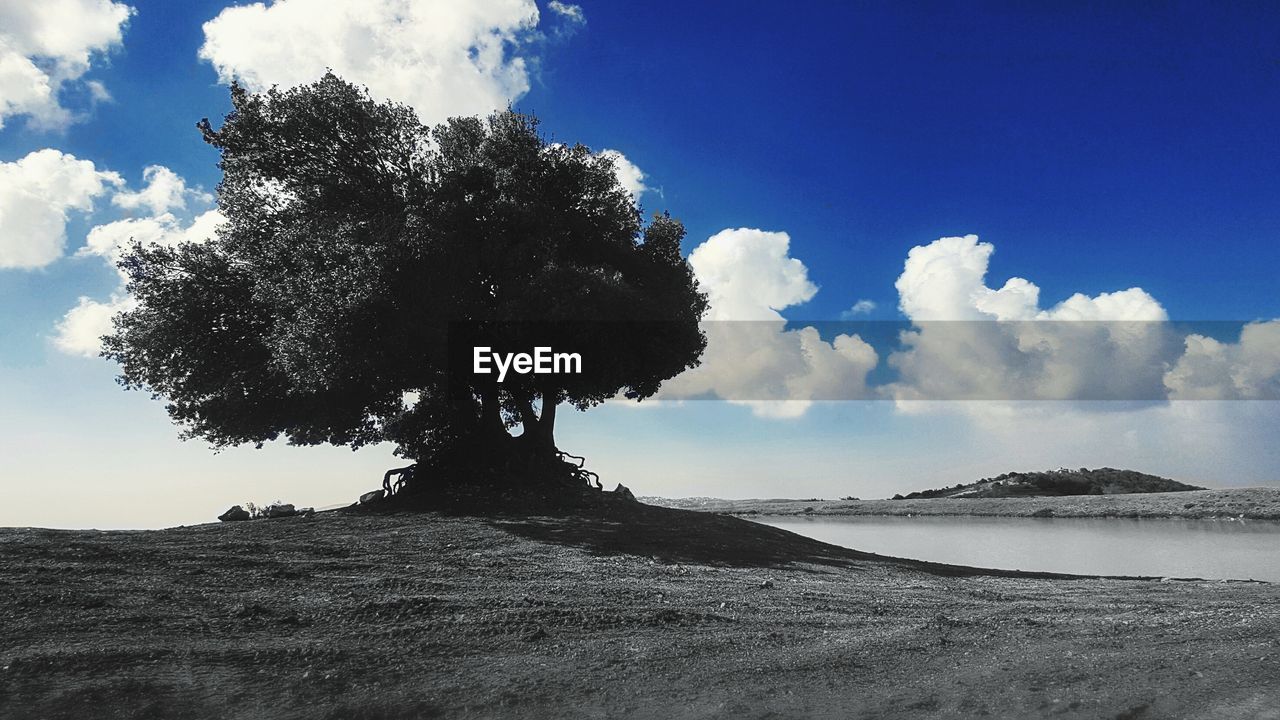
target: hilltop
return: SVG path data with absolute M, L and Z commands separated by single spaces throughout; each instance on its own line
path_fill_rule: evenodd
M 984 478 L 976 482 L 894 496 L 895 500 L 925 498 L 986 498 L 1031 497 L 1180 492 L 1206 489 L 1157 476 L 1133 471 L 1105 467 L 1096 469 L 1081 468 L 1077 470 L 1063 468 L 1057 470 L 1033 472 L 1009 472 L 990 478 Z

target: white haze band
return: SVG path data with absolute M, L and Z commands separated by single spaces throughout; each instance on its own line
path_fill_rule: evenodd
M 493 370 L 490 363 L 496 368 L 499 382 L 503 382 L 509 370 L 521 374 L 582 374 L 582 360 L 579 353 L 553 353 L 552 348 L 543 346 L 535 347 L 532 356 L 528 353 L 496 353 L 486 346 L 473 348 L 473 373 L 478 374 L 490 374 Z

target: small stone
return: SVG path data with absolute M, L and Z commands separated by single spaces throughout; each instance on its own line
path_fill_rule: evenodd
M 761 588 L 774 588 L 774 583 L 770 580 L 765 579 L 761 582 L 759 586 Z
M 225 522 L 246 521 L 251 519 L 251 514 L 240 505 L 235 505 L 218 517 L 219 520 Z

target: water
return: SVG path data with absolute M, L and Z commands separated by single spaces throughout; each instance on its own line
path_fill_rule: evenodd
M 835 545 L 892 556 L 979 567 L 1099 575 L 1128 575 L 1222 579 L 1252 579 L 1280 582 L 1280 522 L 1218 520 L 1083 518 L 896 517 L 827 517 L 823 518 L 761 517 L 758 521 Z

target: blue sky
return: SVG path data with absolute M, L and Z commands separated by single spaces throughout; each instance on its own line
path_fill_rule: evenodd
M 787 234 L 786 257 L 802 261 L 815 292 L 796 290 L 763 310 L 798 320 L 836 320 L 859 299 L 876 305 L 861 318 L 908 321 L 899 280 L 909 251 L 945 237 L 980 236 L 949 247 L 947 257 L 978 258 L 993 290 L 1015 276 L 1034 282 L 1045 313 L 1077 292 L 1087 298 L 1138 287 L 1170 319 L 1253 321 L 1280 317 L 1275 281 L 1280 263 L 1280 9 L 1266 4 L 1161 3 L 1109 8 L 1053 3 L 582 3 L 556 10 L 539 1 L 537 20 L 511 30 L 511 17 L 530 17 L 520 0 L 471 3 L 479 23 L 509 28 L 504 59 L 521 58 L 524 83 L 487 79 L 486 93 L 538 114 L 554 139 L 618 150 L 645 174 L 644 209 L 669 210 L 687 223 L 689 253 L 726 228 Z M 766 418 L 741 404 L 688 403 L 649 410 L 609 407 L 564 420 L 561 445 L 590 452 L 593 464 L 642 493 L 728 495 L 883 495 L 1017 469 L 1111 463 L 1214 484 L 1253 484 L 1280 480 L 1276 455 L 1261 447 L 1259 429 L 1274 427 L 1273 402 L 1135 410 L 1057 409 L 1028 418 L 950 408 L 937 414 L 905 412 L 889 401 L 822 406 L 792 419 Z M 82 295 L 106 303 L 120 282 L 102 256 L 75 256 L 92 227 L 140 214 L 113 205 L 111 190 L 94 197 L 93 211 L 67 210 L 65 250 L 40 267 L 0 268 L 0 426 L 10 469 L 0 471 L 0 524 L 161 525 L 209 518 L 232 502 L 284 498 L 304 505 L 343 501 L 376 481 L 388 453 L 278 449 L 211 456 L 196 443 L 178 444 L 157 403 L 115 387 L 106 362 L 59 351 L 55 328 Z M 48 106 L 0 117 L 0 164 L 49 147 L 121 176 L 121 193 L 142 190 L 146 166 L 163 165 L 193 187 L 212 192 L 219 178 L 215 153 L 201 142 L 194 123 L 226 113 L 228 71 L 266 78 L 313 61 L 280 62 L 288 51 L 231 34 L 213 59 L 199 56 L 211 33 L 204 27 L 234 3 L 133 0 L 117 36 L 89 46 L 89 67 L 70 74 L 56 99 L 74 118 L 53 123 Z M 103 500 L 51 511 L 48 462 Z M 461 90 L 436 93 L 420 90 L 432 112 L 452 114 Z M 185 225 L 212 206 L 190 193 L 174 222 Z M 90 83 L 101 83 L 112 99 L 90 103 Z M 57 59 L 31 51 L 36 67 L 53 68 Z M 376 89 L 393 79 L 350 77 Z M 734 236 L 724 242 L 765 242 L 764 236 Z M 156 497 L 152 508 L 119 499 Z M 1187 432 L 1210 444 L 1189 450 Z M 647 475 L 632 469 L 643 456 Z

